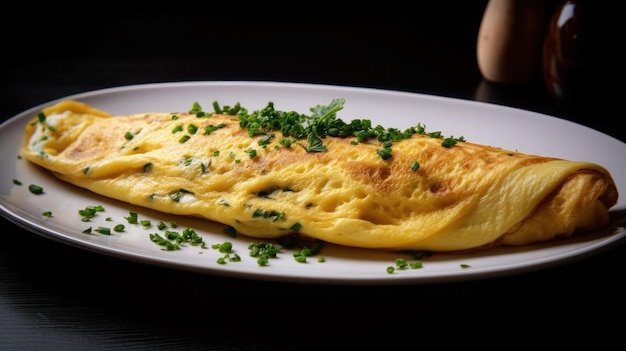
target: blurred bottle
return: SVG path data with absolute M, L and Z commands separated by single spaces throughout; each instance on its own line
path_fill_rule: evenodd
M 481 73 L 486 80 L 496 83 L 517 84 L 528 82 L 537 76 L 541 62 L 542 45 L 545 26 L 545 12 L 543 0 L 489 0 L 485 9 L 479 30 L 477 42 L 477 61 Z
M 581 90 L 583 77 L 583 5 L 581 0 L 562 0 L 550 18 L 543 44 L 543 55 L 542 60 L 543 76 L 548 92 L 554 97 L 564 102 L 572 101 Z

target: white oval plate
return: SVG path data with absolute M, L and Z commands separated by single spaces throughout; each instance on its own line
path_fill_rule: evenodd
M 31 108 L 0 124 L 0 213 L 10 220 L 40 235 L 97 253 L 150 264 L 209 274 L 251 279 L 324 284 L 363 284 L 380 285 L 430 283 L 468 280 L 509 275 L 562 264 L 601 252 L 622 240 L 626 234 L 623 224 L 612 230 L 520 248 L 499 248 L 468 254 L 438 254 L 423 259 L 423 268 L 398 270 L 391 274 L 386 271 L 398 257 L 413 262 L 412 256 L 328 245 L 320 252 L 326 262 L 318 262 L 317 257 L 309 257 L 306 263 L 296 262 L 290 250 L 284 250 L 266 266 L 261 266 L 249 255 L 248 244 L 260 241 L 240 236 L 233 238 L 223 233 L 224 225 L 196 219 L 166 215 L 105 198 L 62 182 L 43 170 L 18 157 L 25 124 L 43 108 L 59 101 L 60 99 Z M 346 98 L 345 108 L 337 115 L 342 119 L 366 118 L 385 127 L 407 128 L 421 122 L 430 131 L 440 131 L 447 136 L 464 137 L 469 141 L 528 153 L 594 162 L 605 166 L 613 175 L 620 189 L 626 189 L 625 143 L 592 129 L 564 120 L 532 112 L 485 103 L 395 91 L 310 84 L 230 81 L 226 82 L 188 82 L 136 85 L 92 91 L 66 97 L 85 102 L 115 115 L 148 112 L 166 112 L 188 110 L 195 101 L 207 110 L 212 110 L 212 102 L 217 101 L 223 106 L 239 102 L 250 111 L 265 107 L 268 101 L 273 101 L 277 110 L 310 113 L 309 108 L 320 104 L 324 105 L 336 98 Z M 159 232 L 155 225 L 161 221 L 178 223 L 179 229 L 192 228 L 203 237 L 209 248 L 187 246 L 175 251 L 165 251 L 150 240 L 149 234 Z M 225 256 L 209 246 L 231 240 L 242 261 L 217 264 L 217 258 Z M 111 228 L 116 224 L 125 224 L 126 232 L 107 235 L 82 232 L 89 227 L 107 226 Z M 78 211 L 92 205 L 103 205 L 105 210 L 88 223 L 82 221 Z M 131 211 L 137 212 L 140 219 L 150 220 L 153 225 L 148 228 L 128 224 L 125 219 Z M 624 217 L 626 202 L 621 198 L 611 213 L 617 217 Z M 44 194 L 34 195 L 27 190 L 30 183 L 44 187 Z M 47 218 L 41 214 L 51 210 L 54 216 Z M 13 183 L 14 178 L 22 182 L 21 186 Z

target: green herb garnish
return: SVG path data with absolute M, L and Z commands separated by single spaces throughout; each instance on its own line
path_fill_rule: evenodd
M 174 127 L 172 131 L 172 134 L 179 133 L 177 132 L 181 132 L 183 131 L 183 127 L 182 125 L 178 125 Z
M 99 226 L 98 228 L 93 231 L 95 231 L 101 234 L 106 235 L 110 235 L 111 233 L 111 229 L 107 227 L 105 227 Z
M 422 260 L 421 262 L 420 260 L 414 261 L 408 261 L 402 258 L 399 258 L 394 261 L 395 266 L 388 266 L 386 269 L 387 273 L 391 274 L 395 272 L 397 270 L 418 269 L 423 268 Z
M 240 127 L 247 130 L 250 137 L 261 135 L 265 139 L 272 131 L 278 130 L 284 135 L 279 144 L 288 147 L 296 140 L 306 140 L 306 144 L 297 143 L 308 152 L 323 152 L 328 151 L 323 140 L 327 137 L 356 137 L 355 143 L 361 142 L 367 139 L 375 139 L 381 142 L 382 147 L 377 150 L 378 154 L 384 161 L 392 157 L 392 145 L 394 141 L 410 138 L 414 134 L 426 135 L 435 138 L 440 138 L 442 133 L 438 132 L 425 133 L 425 126 L 419 123 L 415 126 L 402 131 L 395 128 L 385 128 L 381 126 L 372 126 L 371 120 L 365 119 L 355 119 L 347 123 L 337 117 L 337 112 L 344 108 L 345 99 L 334 99 L 328 106 L 318 105 L 310 109 L 311 115 L 302 114 L 292 111 L 287 112 L 275 110 L 274 105 L 271 101 L 262 109 L 248 113 L 244 109 L 238 114 Z M 448 138 L 441 144 L 445 147 L 451 147 L 458 141 L 464 141 L 463 138 Z M 263 142 L 268 143 L 269 138 Z
M 83 209 L 78 211 L 78 213 L 82 218 L 80 219 L 84 222 L 88 222 L 97 215 L 98 212 L 104 212 L 105 210 L 103 206 L 101 205 L 97 205 L 95 206 L 88 206 Z
M 131 224 L 138 224 L 138 214 L 135 212 L 131 211 L 130 213 L 129 211 L 129 216 L 125 217 L 124 217 L 130 225 Z
M 420 165 L 417 161 L 414 161 L 411 166 L 411 170 L 414 172 L 415 172 L 419 169 Z
M 173 192 L 169 194 L 170 197 L 173 201 L 178 202 L 180 201 L 181 197 L 185 194 L 192 194 L 194 193 L 190 191 L 185 189 L 180 189 L 178 190 Z
M 282 245 L 277 244 L 267 243 L 259 242 L 261 243 L 251 243 L 248 247 L 250 256 L 257 258 L 257 262 L 259 266 L 265 266 L 269 263 L 269 259 L 278 257 L 276 256 L 282 248 Z
M 29 191 L 32 193 L 37 195 L 42 194 L 44 193 L 44 189 L 40 186 L 34 184 L 30 184 L 28 187 Z
M 171 251 L 180 249 L 180 247 L 178 243 L 168 240 L 164 238 L 160 235 L 157 233 L 150 233 L 149 236 L 150 240 L 158 245 L 163 246 L 163 250 L 167 251 Z
M 198 126 L 197 126 L 193 124 L 189 124 L 187 127 L 187 131 L 191 134 L 196 134 L 197 130 L 198 130 Z

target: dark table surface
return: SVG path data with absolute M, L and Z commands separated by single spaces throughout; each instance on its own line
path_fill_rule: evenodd
M 516 338 L 526 334 L 559 337 L 553 327 L 567 325 L 567 340 L 599 339 L 589 326 L 610 327 L 608 314 L 621 319 L 624 311 L 623 259 L 626 249 L 622 244 L 599 254 L 554 267 L 502 277 L 458 282 L 396 286 L 352 286 L 260 281 L 207 275 L 153 266 L 94 253 L 45 238 L 1 218 L 3 238 L 0 248 L 0 350 L 39 350 L 292 349 L 341 349 L 364 346 L 389 347 L 409 341 L 418 347 L 434 338 L 427 326 L 453 334 L 478 325 L 485 328 L 467 341 L 489 342 L 496 326 L 532 318 L 532 323 L 510 328 L 508 333 Z M 485 0 L 447 6 L 443 1 L 434 5 L 414 5 L 403 19 L 386 13 L 366 18 L 252 20 L 231 18 L 217 20 L 203 13 L 122 13 L 49 18 L 27 17 L 31 31 L 15 34 L 26 23 L 14 18 L 3 21 L 4 62 L 1 66 L 0 121 L 4 121 L 26 109 L 62 97 L 85 91 L 134 84 L 183 81 L 265 81 L 313 83 L 388 89 L 487 102 L 534 111 L 584 124 L 625 142 L 626 132 L 615 124 L 591 86 L 582 87 L 581 98 L 568 102 L 549 96 L 540 75 L 529 83 L 507 86 L 484 81 L 476 62 L 476 40 Z

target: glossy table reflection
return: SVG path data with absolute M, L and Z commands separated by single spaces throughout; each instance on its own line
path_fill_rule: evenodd
M 579 261 L 539 271 L 498 278 L 440 284 L 397 286 L 354 286 L 281 283 L 215 277 L 135 263 L 85 251 L 41 237 L 1 217 L 3 241 L 0 247 L 0 350 L 166 350 L 227 349 L 250 350 L 281 349 L 344 349 L 348 347 L 392 348 L 407 341 L 420 346 L 429 326 L 448 330 L 471 328 L 480 317 L 500 325 L 529 316 L 535 322 L 524 331 L 509 330 L 517 336 L 530 330 L 543 330 L 551 322 L 602 326 L 608 323 L 603 311 L 622 312 L 625 289 L 620 279 L 626 248 L 622 245 Z M 587 98 L 567 103 L 555 101 L 547 92 L 539 76 L 529 84 L 506 86 L 483 81 L 476 64 L 476 38 L 485 0 L 460 6 L 416 5 L 410 20 L 384 21 L 368 19 L 344 19 L 326 22 L 285 20 L 275 22 L 210 20 L 204 16 L 178 13 L 110 15 L 104 23 L 96 17 L 81 17 L 68 22 L 36 27 L 30 35 L 7 38 L 2 75 L 0 116 L 3 121 L 26 109 L 54 99 L 84 91 L 131 84 L 199 80 L 279 81 L 382 88 L 474 100 L 516 107 L 567 119 L 599 130 L 624 142 L 626 133 L 614 124 L 607 105 L 588 90 L 581 93 Z M 595 338 L 593 333 L 571 333 L 567 340 L 594 339 L 597 345 L 611 337 Z M 5 34 L 18 24 L 9 19 L 3 23 Z M 474 336 L 483 340 L 491 340 L 490 329 Z

